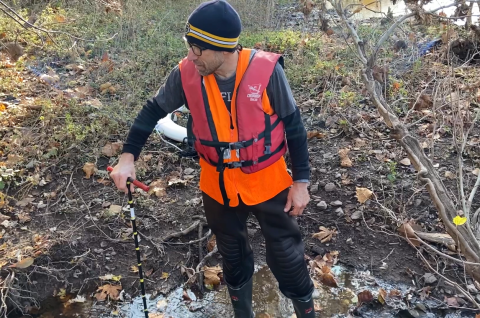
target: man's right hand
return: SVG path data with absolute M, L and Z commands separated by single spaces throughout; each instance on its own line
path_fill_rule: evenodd
M 120 158 L 118 164 L 114 167 L 112 173 L 111 171 L 110 176 L 113 180 L 117 188 L 121 191 L 128 193 L 126 185 L 127 179 L 129 177 L 135 180 L 135 171 L 134 158 L 133 154 L 127 153 L 123 153 Z M 130 185 L 130 189 L 133 193 L 133 184 Z

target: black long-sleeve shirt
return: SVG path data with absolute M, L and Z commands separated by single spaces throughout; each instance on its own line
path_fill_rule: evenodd
M 281 65 L 277 63 L 271 76 L 266 90 L 272 107 L 275 113 L 280 117 L 284 124 L 288 148 L 292 164 L 292 177 L 294 181 L 304 181 L 309 180 L 310 172 L 308 148 L 307 147 L 307 136 L 306 131 L 302 122 L 301 115 L 294 99 L 283 69 Z M 166 81 L 159 89 L 154 97 L 148 100 L 146 104 L 139 113 L 130 130 L 122 151 L 133 154 L 136 161 L 137 160 L 143 147 L 159 120 L 180 107 L 185 104 L 185 97 L 182 86 L 180 70 L 177 65 L 169 75 Z M 217 82 L 223 98 L 228 109 L 230 110 L 230 101 L 233 94 L 235 83 L 235 74 L 230 79 L 223 79 L 217 78 Z

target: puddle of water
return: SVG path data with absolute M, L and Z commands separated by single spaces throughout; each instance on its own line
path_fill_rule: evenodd
M 357 294 L 361 291 L 368 289 L 375 295 L 380 288 L 384 288 L 387 292 L 393 289 L 398 289 L 404 296 L 408 286 L 394 286 L 372 277 L 368 271 L 351 273 L 340 266 L 335 266 L 331 269 L 337 280 L 339 288 L 332 288 L 322 285 L 318 286 L 314 295 L 316 306 L 322 308 L 320 316 L 324 317 L 341 318 L 346 317 L 349 309 L 357 303 Z M 166 296 L 161 295 L 153 299 L 147 294 L 149 313 L 163 313 L 165 318 L 195 318 L 218 317 L 234 317 L 226 286 L 222 286 L 219 291 L 205 293 L 204 297 L 200 299 L 190 290 L 186 291 L 191 301 L 184 301 L 184 289 L 182 285 Z M 87 298 L 87 302 L 80 304 L 73 304 L 65 309 L 64 303 L 55 298 L 42 304 L 42 312 L 33 317 L 49 318 L 64 317 L 127 318 L 144 318 L 142 297 L 136 297 L 130 302 L 119 303 L 115 315 L 106 303 L 94 303 Z M 257 267 L 254 275 L 253 300 L 253 308 L 257 318 L 264 317 L 291 318 L 294 312 L 291 302 L 279 291 L 277 282 L 268 266 Z M 377 308 L 366 308 L 362 313 L 362 317 L 369 318 L 393 317 L 392 308 L 387 306 L 381 306 Z
M 224 317 L 233 317 L 227 286 L 222 286 L 220 291 L 206 293 L 204 299 L 197 299 L 191 291 L 187 292 L 193 301 L 189 303 L 183 300 L 183 288 L 179 287 L 166 297 L 160 296 L 148 302 L 150 312 L 164 313 L 164 317 L 181 318 Z M 356 301 L 356 293 L 367 288 L 378 292 L 378 286 L 370 288 L 368 281 L 369 273 L 360 273 L 352 274 L 340 266 L 333 266 L 332 271 L 337 279 L 339 288 L 331 288 L 321 285 L 315 292 L 315 304 L 322 308 L 321 317 L 345 317 L 349 309 Z M 257 268 L 254 275 L 253 300 L 253 308 L 257 318 L 266 317 L 263 313 L 276 318 L 291 318 L 294 311 L 290 301 L 279 291 L 277 282 L 269 268 L 266 266 Z M 126 304 L 121 308 L 119 317 L 132 318 L 143 318 L 143 304 L 140 297 L 136 297 L 132 304 Z M 403 289 L 398 286 L 392 286 L 380 283 L 382 287 L 388 290 L 393 289 Z M 105 318 L 112 316 L 101 316 Z

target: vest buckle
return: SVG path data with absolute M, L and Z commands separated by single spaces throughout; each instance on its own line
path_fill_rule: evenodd
M 242 142 L 235 142 L 229 143 L 229 149 L 232 150 L 236 150 L 240 149 L 245 148 L 244 141 L 240 141 Z
M 227 164 L 228 168 L 232 169 L 233 168 L 239 168 L 243 166 L 244 161 L 242 160 L 243 161 L 238 161 L 228 162 Z
M 264 154 L 271 154 L 271 147 L 272 146 L 268 145 L 264 147 L 266 148 L 265 149 Z

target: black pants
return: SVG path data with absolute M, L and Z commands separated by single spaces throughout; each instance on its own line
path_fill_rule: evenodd
M 280 291 L 287 297 L 291 299 L 308 299 L 312 293 L 314 288 L 312 281 L 309 276 L 304 257 L 304 247 L 298 225 L 295 218 L 284 212 L 284 208 L 287 200 L 288 188 L 270 200 L 254 206 L 247 206 L 240 200 L 239 207 L 225 207 L 203 193 L 203 202 L 209 227 L 215 235 L 219 251 L 223 258 L 223 272 L 225 281 L 230 287 L 239 288 L 251 279 L 254 271 L 254 262 L 253 253 L 249 243 L 246 222 L 250 211 L 254 214 L 259 222 L 261 229 L 266 241 L 266 257 L 267 263 L 278 282 Z

